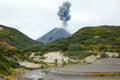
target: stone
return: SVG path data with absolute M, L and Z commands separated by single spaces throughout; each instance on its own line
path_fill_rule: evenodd
M 86 56 L 85 61 L 88 63 L 92 63 L 96 60 L 96 56 L 92 55 L 87 57 Z
M 55 51 L 57 52 L 51 52 L 47 53 L 42 57 L 45 57 L 45 60 L 42 61 L 49 63 L 54 63 L 56 59 L 57 61 L 57 63 L 63 63 L 63 61 L 66 62 L 68 62 L 68 57 L 63 56 L 63 53 L 59 51 Z
M 110 58 L 115 57 L 119 57 L 120 56 L 119 53 L 113 52 L 106 52 L 106 55 Z

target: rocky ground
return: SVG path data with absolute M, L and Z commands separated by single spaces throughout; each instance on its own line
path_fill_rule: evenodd
M 24 77 L 21 77 L 17 78 L 17 80 L 32 80 L 34 79 Z
M 61 78 L 57 78 L 55 79 L 44 79 L 47 80 L 120 80 L 120 78 L 104 78 L 106 79 L 100 78 L 63 78 L 65 79 Z
M 106 58 L 104 59 L 100 59 L 95 62 L 91 64 L 86 65 L 82 65 L 82 66 L 78 64 L 79 65 L 75 65 L 67 67 L 57 68 L 54 70 L 52 71 L 56 72 L 54 71 L 59 72 L 68 73 L 69 74 L 74 73 L 89 72 L 120 72 L 120 58 Z
M 4 80 L 6 79 L 0 78 L 0 80 Z
M 33 63 L 31 62 L 25 61 L 23 62 L 19 62 L 20 65 L 25 67 L 29 69 L 36 69 L 42 67 L 40 66 L 42 65 Z
M 90 74 L 90 75 L 93 74 L 97 74 L 95 73 L 99 74 L 99 72 L 104 73 L 108 73 L 108 74 L 112 72 L 120 72 L 120 58 L 106 58 L 104 59 L 100 59 L 93 63 L 92 64 L 84 65 L 80 66 L 82 65 L 75 65 L 66 67 L 58 68 L 55 69 L 51 72 L 54 74 L 70 75 L 84 75 L 82 74 L 87 73 L 87 75 Z M 97 76 L 93 77 L 86 77 L 82 76 L 84 77 L 74 78 L 64 78 L 66 77 L 62 78 L 53 78 L 50 80 L 120 80 L 120 76 L 116 77 L 117 76 L 105 77 L 107 76 L 103 77 L 104 76 L 98 77 L 100 76 L 96 77 Z

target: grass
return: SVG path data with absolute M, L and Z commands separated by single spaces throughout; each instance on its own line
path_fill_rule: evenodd
M 15 78 L 14 77 L 10 75 L 6 75 L 0 74 L 0 77 L 5 79 L 6 80 L 15 80 Z
M 83 73 L 78 74 L 80 75 L 85 76 L 120 76 L 120 72 L 87 72 Z
M 120 80 L 120 78 L 106 78 L 108 79 L 104 79 L 105 80 Z M 103 80 L 103 79 L 97 78 L 97 79 L 94 80 Z
M 30 70 L 27 70 L 23 68 L 19 68 L 19 69 L 14 70 L 13 74 L 8 75 L 0 74 L 0 77 L 5 79 L 6 80 L 16 80 L 16 76 L 29 71 Z

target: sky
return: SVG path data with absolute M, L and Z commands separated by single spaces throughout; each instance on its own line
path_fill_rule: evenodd
M 42 36 L 54 28 L 62 28 L 62 21 L 60 21 L 58 16 L 57 13 L 59 9 L 59 5 L 60 7 L 62 3 L 66 1 L 67 0 L 0 0 L 0 24 L 15 28 L 22 32 L 31 38 L 35 40 Z M 67 29 L 70 33 L 74 33 L 75 32 L 81 28 L 86 26 L 90 26 L 109 25 L 120 25 L 120 0 L 68 0 L 72 5 L 70 9 L 71 20 L 68 23 Z

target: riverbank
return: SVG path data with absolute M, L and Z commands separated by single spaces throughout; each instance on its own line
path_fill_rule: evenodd
M 65 67 L 59 68 L 54 69 L 50 71 L 50 74 L 57 75 L 55 74 L 60 75 L 73 75 L 84 76 L 84 78 L 69 78 L 71 79 L 67 78 L 61 78 L 63 79 L 59 78 L 58 79 L 56 78 L 51 78 L 54 80 L 103 80 L 102 77 L 105 76 L 111 76 L 111 79 L 110 77 L 103 79 L 106 80 L 120 80 L 120 58 L 107 58 L 103 59 L 100 59 L 95 62 L 91 64 L 83 65 L 78 65 L 80 64 Z M 85 76 L 96 76 L 95 78 L 91 77 L 93 78 L 85 78 Z M 99 77 L 100 75 L 101 77 L 101 78 Z
M 2 78 L 1 77 L 0 80 L 4 80 L 6 79 L 2 79 L 5 78 L 7 79 L 5 80 L 40 80 L 38 79 L 49 80 L 103 80 L 102 78 L 106 78 L 104 80 L 120 80 L 120 58 L 106 58 L 104 59 L 100 59 L 95 62 L 91 64 L 83 65 L 78 64 L 74 65 L 66 66 L 64 67 L 45 69 L 46 70 L 42 69 L 38 69 L 30 71 L 25 69 L 16 69 L 16 71 L 15 72 L 13 77 L 13 75 L 7 76 L 2 76 Z
M 26 80 L 37 80 L 41 79 L 46 80 L 120 80 L 120 58 L 106 58 L 104 59 L 100 59 L 93 63 L 92 64 L 82 65 L 76 64 L 78 65 L 66 66 L 64 67 L 51 69 L 46 71 L 47 70 L 42 70 L 40 69 L 34 70 L 28 73 L 24 74 L 23 74 L 19 77 L 23 77 L 20 79 L 20 78 L 17 80 L 23 80 L 24 76 L 26 78 L 31 78 Z
M 2 74 L 0 74 L 0 80 L 16 80 L 16 76 L 18 76 L 18 75 L 26 73 L 30 71 L 30 70 L 23 68 L 17 68 L 16 70 L 15 68 L 13 74 L 6 75 Z
M 104 78 L 106 79 L 102 78 L 64 78 L 66 79 L 61 78 L 57 78 L 55 79 L 43 79 L 46 80 L 120 80 L 120 78 Z
M 86 73 L 94 73 L 92 74 L 97 73 L 106 73 L 106 76 L 108 72 L 109 73 L 119 74 L 120 70 L 120 58 L 106 58 L 104 59 L 100 59 L 93 63 L 92 64 L 82 65 L 76 64 L 78 65 L 69 66 L 65 67 L 57 68 L 53 70 L 51 70 L 51 72 L 55 73 L 59 73 L 58 72 L 60 73 L 67 74 L 76 74 L 80 75 L 81 73 L 85 74 Z

